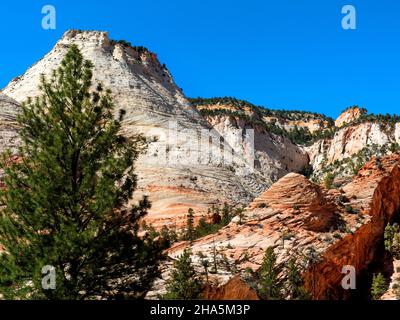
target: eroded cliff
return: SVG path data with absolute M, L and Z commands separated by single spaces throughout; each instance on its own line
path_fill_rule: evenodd
M 238 275 L 249 284 L 247 271 L 250 267 L 254 272 L 259 268 L 266 248 L 273 247 L 279 263 L 284 263 L 294 257 L 303 265 L 305 284 L 315 299 L 347 299 L 355 292 L 343 289 L 341 282 L 344 276 L 342 269 L 346 265 L 354 266 L 359 280 L 380 253 L 385 225 L 400 210 L 400 155 L 395 154 L 382 159 L 374 159 L 365 165 L 351 183 L 338 190 L 327 190 L 320 186 L 312 183 L 299 174 L 288 174 L 254 200 L 246 210 L 246 214 L 241 225 L 237 219 L 215 234 L 195 240 L 191 245 L 186 242 L 178 243 L 168 250 L 170 258 L 175 259 L 185 248 L 190 247 L 193 253 L 193 260 L 199 273 L 202 273 L 200 253 L 211 261 L 216 254 L 220 259 L 218 272 L 210 276 L 211 281 L 217 287 L 223 286 L 232 278 Z M 168 279 L 168 267 L 163 274 Z M 162 288 L 162 282 L 158 282 L 158 288 Z

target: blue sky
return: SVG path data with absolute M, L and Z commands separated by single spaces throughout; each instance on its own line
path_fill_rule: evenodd
M 299 109 L 320 112 L 335 117 L 346 107 L 356 104 L 362 106 L 375 113 L 400 113 L 400 2 L 392 0 L 323 0 L 263 0 L 250 0 L 242 1 L 227 0 L 157 1 L 115 0 L 111 1 L 79 0 L 60 1 L 52 0 L 1 1 L 0 6 L 1 13 L 0 87 L 4 87 L 12 78 L 23 73 L 26 69 L 50 50 L 65 31 L 71 28 L 108 31 L 112 39 L 125 39 L 135 45 L 142 45 L 157 53 L 162 63 L 166 63 L 178 85 L 191 97 L 233 96 L 272 108 Z M 41 26 L 41 8 L 47 4 L 54 5 L 57 11 L 57 30 L 43 30 Z M 343 30 L 341 26 L 341 8 L 348 3 L 357 9 L 357 30 Z

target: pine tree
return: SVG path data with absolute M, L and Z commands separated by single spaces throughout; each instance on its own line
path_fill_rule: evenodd
M 185 249 L 182 255 L 175 261 L 174 265 L 174 269 L 172 270 L 171 277 L 167 282 L 167 287 L 166 285 L 167 293 L 163 297 L 164 299 L 173 300 L 186 300 L 195 299 L 199 298 L 201 291 L 202 287 L 200 279 L 198 278 L 194 269 L 192 265 L 191 258 L 191 253 L 189 249 Z
M 147 230 L 146 228 L 147 236 L 152 240 L 153 240 L 158 237 L 160 236 L 160 234 L 155 228 L 152 224 L 148 224 L 150 225 L 147 225 Z
M 400 257 L 400 240 L 399 238 L 400 234 L 400 230 L 399 225 L 395 223 L 392 227 L 389 223 L 385 228 L 384 235 L 384 241 L 385 249 L 392 254 L 395 258 Z
M 239 222 L 237 223 L 241 224 L 245 214 L 244 213 L 244 209 L 243 207 L 241 208 L 237 208 L 235 214 L 235 215 L 239 217 Z
M 194 218 L 194 212 L 192 208 L 189 208 L 188 211 L 187 219 L 186 228 L 185 240 L 192 242 L 195 238 Z
M 143 138 L 139 135 L 128 140 L 119 134 L 124 111 L 116 120 L 113 115 L 113 105 L 110 91 L 104 91 L 101 86 L 92 87 L 92 64 L 84 59 L 76 45 L 71 45 L 60 66 L 49 80 L 43 77 L 41 86 L 42 96 L 34 100 L 30 99 L 22 106 L 22 112 L 19 117 L 21 144 L 18 161 L 14 161 L 9 152 L 2 156 L 1 166 L 5 173 L 4 179 L 5 187 L 0 194 L 1 203 L 4 207 L 0 215 L 0 242 L 5 252 L 0 257 L 0 291 L 5 298 L 70 299 L 84 299 L 100 296 L 109 298 L 142 296 L 149 288 L 158 271 L 157 266 L 160 254 L 157 244 L 146 238 L 137 237 L 139 222 L 151 204 L 144 197 L 137 206 L 128 207 L 127 202 L 131 199 L 137 183 L 133 165 L 143 147 Z M 46 265 L 53 266 L 55 271 L 56 288 L 47 290 L 42 287 L 42 268 Z
M 304 282 L 300 272 L 297 266 L 295 259 L 291 259 L 288 263 L 286 272 L 287 282 L 287 288 L 286 292 L 289 299 L 294 300 L 306 300 L 310 298 L 304 286 Z
M 165 247 L 170 247 L 173 243 L 177 241 L 177 235 L 175 231 L 176 230 L 170 229 L 165 225 L 161 228 L 160 233 L 160 235 L 163 240 L 164 241 L 166 242 L 164 246 Z
M 333 187 L 333 183 L 335 178 L 335 175 L 333 173 L 329 173 L 325 176 L 324 180 L 324 184 L 327 189 L 331 189 Z
M 199 252 L 198 255 L 200 259 L 200 261 L 204 269 L 205 274 L 206 278 L 206 282 L 208 283 L 209 282 L 208 271 L 209 265 L 209 261 L 205 255 L 201 252 Z
M 212 232 L 212 226 L 206 222 L 205 218 L 203 217 L 202 216 L 199 220 L 199 222 L 195 230 L 196 235 L 199 237 L 201 237 L 210 233 L 211 230 Z
M 388 286 L 387 282 L 382 273 L 377 273 L 379 274 L 374 274 L 373 277 L 371 289 L 371 293 L 372 299 L 377 300 L 379 300 L 383 294 L 387 291 L 388 287 Z
M 391 253 L 392 251 L 393 232 L 393 227 L 388 223 L 385 228 L 384 233 L 384 240 L 385 250 L 386 250 Z
M 394 235 L 393 240 L 393 255 L 395 259 L 400 259 L 400 233 L 398 232 L 397 231 Z
M 218 265 L 217 252 L 215 243 L 215 239 L 213 239 L 213 256 L 212 265 L 213 267 L 211 271 L 210 269 L 210 273 L 217 273 L 218 271 Z
M 263 298 L 269 300 L 276 300 L 284 298 L 282 294 L 283 289 L 283 285 L 282 281 L 279 276 L 282 270 L 281 266 L 276 263 L 276 256 L 272 247 L 268 247 L 265 252 L 262 264 L 260 268 L 260 288 L 259 290 Z
M 312 289 L 311 294 L 310 292 L 312 298 L 315 297 L 316 293 L 316 266 L 317 264 L 320 260 L 321 259 L 319 254 L 313 246 L 309 246 L 307 252 L 305 256 L 305 262 L 311 270 L 312 280 Z
M 223 225 L 227 225 L 230 221 L 231 220 L 230 213 L 230 208 L 229 206 L 225 201 L 224 204 L 222 211 L 222 221 L 221 221 Z

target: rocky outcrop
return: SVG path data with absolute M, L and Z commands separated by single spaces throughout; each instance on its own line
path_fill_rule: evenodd
M 16 119 L 20 108 L 19 104 L 14 100 L 8 97 L 0 92 L 0 151 L 3 151 L 7 149 L 12 149 L 15 153 L 15 147 L 19 144 L 18 131 L 18 127 Z
M 233 222 L 215 234 L 196 240 L 192 243 L 193 260 L 198 272 L 202 272 L 201 261 L 198 256 L 200 252 L 211 261 L 215 255 L 222 261 L 219 265 L 218 273 L 211 275 L 216 286 L 223 286 L 232 278 L 239 275 L 245 280 L 247 269 L 257 270 L 261 264 L 266 247 L 273 247 L 279 263 L 283 263 L 294 257 L 304 266 L 304 277 L 306 286 L 316 299 L 343 299 L 351 296 L 351 291 L 342 288 L 341 283 L 344 276 L 341 269 L 347 265 L 353 266 L 358 277 L 367 271 L 381 249 L 384 226 L 400 210 L 400 155 L 393 155 L 380 160 L 373 160 L 363 167 L 358 176 L 341 190 L 327 190 L 310 182 L 301 175 L 291 173 L 281 179 L 259 197 L 255 199 L 247 209 L 243 223 Z M 173 259 L 190 245 L 182 241 L 169 249 L 168 254 Z
M 344 127 L 336 132 L 332 139 L 323 139 L 319 140 L 311 146 L 306 148 L 306 150 L 310 158 L 310 162 L 314 169 L 317 173 L 330 164 L 348 159 L 369 148 L 385 147 L 388 152 L 392 143 L 400 143 L 399 127 L 399 123 L 393 126 L 375 122 L 365 122 L 358 124 Z M 375 154 L 377 153 L 373 151 L 369 153 Z
M 225 285 L 218 287 L 208 286 L 204 289 L 202 294 L 202 298 L 206 300 L 259 300 L 257 293 L 246 284 L 240 277 L 236 276 L 229 280 Z
M 370 216 L 371 220 L 340 241 L 334 244 L 324 252 L 319 263 L 306 276 L 308 286 L 312 288 L 312 282 L 317 284 L 314 290 L 314 296 L 319 299 L 338 298 L 345 298 L 352 293 L 339 286 L 343 277 L 342 267 L 346 265 L 354 266 L 358 275 L 366 271 L 377 255 L 379 250 L 381 250 L 384 228 L 387 222 L 392 220 L 395 214 L 399 214 L 400 206 L 400 155 L 393 155 L 378 161 L 374 159 L 363 167 L 359 174 L 352 182 L 343 188 L 346 196 L 350 201 L 351 211 L 358 212 L 363 216 Z
M 390 280 L 389 287 L 388 291 L 381 297 L 381 300 L 400 300 L 400 260 L 393 260 L 393 272 Z
M 147 153 L 140 157 L 136 166 L 139 182 L 139 191 L 136 196 L 149 195 L 153 206 L 147 218 L 159 226 L 166 224 L 173 224 L 175 219 L 186 214 L 189 207 L 194 207 L 198 215 L 205 213 L 212 204 L 221 204 L 226 201 L 232 204 L 248 202 L 258 191 L 258 185 L 267 186 L 269 181 L 260 169 L 254 171 L 252 158 L 243 158 L 243 154 L 236 153 L 215 130 L 211 130 L 210 126 L 193 106 L 188 101 L 174 82 L 167 68 L 159 62 L 155 54 L 142 47 L 136 47 L 110 40 L 107 32 L 69 30 L 48 54 L 26 71 L 26 73 L 10 82 L 3 90 L 5 94 L 19 102 L 25 101 L 29 97 L 35 97 L 40 94 L 39 85 L 41 75 L 50 76 L 52 71 L 58 68 L 70 44 L 76 44 L 80 49 L 85 59 L 91 60 L 94 66 L 93 75 L 94 84 L 101 83 L 112 92 L 117 114 L 121 108 L 126 111 L 122 129 L 122 133 L 129 137 L 137 133 L 145 134 L 149 142 Z M 225 155 L 231 155 L 228 162 Z M 4 139 L 10 140 L 5 134 Z
M 199 99 L 193 99 L 195 103 L 196 108 L 201 111 L 205 111 L 209 114 L 213 113 L 218 114 L 218 111 L 224 111 L 230 113 L 240 113 L 250 118 L 256 119 L 267 124 L 272 124 L 288 131 L 298 128 L 308 129 L 312 133 L 329 128 L 333 125 L 333 120 L 320 114 L 316 114 L 308 112 L 293 111 L 287 110 L 271 110 L 255 106 L 248 102 L 230 98 L 212 98 L 210 99 L 204 99 L 201 101 L 196 101 Z
M 312 119 L 308 120 L 304 119 L 305 120 L 294 120 L 288 121 L 284 124 L 284 128 L 287 130 L 292 130 L 297 127 L 298 128 L 304 128 L 309 129 L 310 133 L 314 133 L 320 131 L 322 131 L 331 127 L 331 125 L 327 120 L 321 119 Z
M 211 262 L 215 255 L 219 261 L 218 272 L 210 276 L 210 282 L 217 286 L 222 286 L 235 276 L 240 275 L 245 280 L 248 267 L 255 271 L 260 267 L 266 247 L 273 247 L 279 263 L 284 263 L 294 257 L 303 261 L 312 249 L 320 255 L 324 252 L 334 243 L 345 237 L 350 230 L 354 231 L 369 220 L 369 216 L 364 216 L 357 219 L 354 215 L 346 213 L 343 206 L 336 204 L 340 192 L 329 192 L 320 186 L 314 184 L 298 174 L 291 173 L 281 179 L 259 197 L 254 200 L 246 211 L 241 225 L 237 219 L 216 233 L 194 241 L 190 247 L 193 253 L 192 259 L 198 271 L 202 272 L 200 252 Z M 175 259 L 189 244 L 184 241 L 173 246 L 168 252 L 170 258 Z M 164 277 L 168 277 L 168 268 L 165 269 Z
M 350 156 L 370 144 L 387 144 L 393 141 L 400 141 L 400 125 L 390 132 L 377 123 L 367 123 L 343 128 L 330 140 L 321 140 L 307 149 L 296 145 L 278 131 L 282 130 L 287 132 L 297 128 L 307 128 L 311 133 L 331 127 L 332 121 L 324 116 L 305 112 L 270 110 L 234 101 L 239 107 L 226 102 L 192 106 L 177 86 L 167 68 L 159 62 L 155 54 L 142 47 L 129 46 L 125 43 L 109 40 L 107 32 L 69 30 L 46 56 L 28 69 L 24 75 L 16 78 L 3 90 L 5 94 L 19 102 L 40 95 L 39 86 L 41 74 L 48 76 L 58 67 L 70 44 L 77 44 L 86 59 L 92 60 L 94 67 L 94 83 L 100 82 L 112 91 L 117 113 L 120 108 L 126 111 L 122 133 L 129 137 L 137 133 L 145 134 L 149 142 L 147 153 L 140 157 L 137 166 L 139 189 L 134 200 L 143 195 L 149 195 L 153 206 L 146 220 L 158 226 L 180 224 L 189 207 L 194 208 L 197 216 L 204 214 L 211 205 L 226 202 L 233 204 L 247 204 L 278 179 L 290 172 L 300 172 L 310 161 L 316 173 L 328 164 Z M 241 117 L 229 116 L 211 116 L 204 118 L 198 111 L 204 109 L 217 111 L 222 109 L 234 113 L 238 111 L 258 121 L 248 121 Z M 338 119 L 343 122 L 353 119 L 364 111 L 352 108 Z M 10 130 L 2 136 L 4 144 L 16 146 L 16 135 Z M 19 110 L 15 103 L 8 105 L 14 116 Z M 254 131 L 254 140 L 246 130 Z M 200 148 L 207 145 L 207 151 Z M 277 132 L 267 129 L 273 127 Z
M 299 172 L 308 164 L 309 160 L 308 156 L 302 148 L 295 145 L 287 138 L 267 131 L 263 126 L 254 124 L 239 117 L 221 115 L 215 116 L 207 116 L 206 118 L 209 123 L 226 141 L 236 152 L 241 154 L 245 159 L 250 147 L 246 142 L 245 136 L 246 132 L 252 130 L 254 137 L 254 156 L 256 169 L 262 171 L 265 183 L 259 183 L 253 194 L 257 195 L 280 178 L 290 172 Z
M 297 227 L 303 228 L 307 230 L 318 232 L 327 232 L 332 228 L 336 228 L 338 218 L 336 205 L 328 195 L 324 189 L 319 186 L 312 183 L 303 176 L 295 173 L 290 173 L 281 179 L 269 189 L 251 203 L 249 210 L 256 210 L 259 208 L 267 207 L 277 211 L 284 211 L 293 212 L 299 218 L 296 222 Z
M 19 128 L 17 122 L 17 115 L 20 109 L 20 105 L 14 100 L 6 96 L 0 92 L 0 154 L 6 150 L 10 150 L 13 154 L 17 154 L 17 147 L 20 143 L 20 139 L 18 136 L 18 132 Z M 1 180 L 4 173 L 3 170 L 0 170 L 0 188 L 2 188 L 3 184 Z
M 341 127 L 346 124 L 350 123 L 357 119 L 366 113 L 366 110 L 358 107 L 351 107 L 346 110 L 340 114 L 338 118 L 336 119 L 335 124 L 336 127 Z
M 310 164 L 313 169 L 312 177 L 313 181 L 321 181 L 329 173 L 335 176 L 336 186 L 351 181 L 351 177 L 355 175 L 362 165 L 369 161 L 374 156 L 385 156 L 400 151 L 400 125 L 398 116 L 388 116 L 367 114 L 367 110 L 356 107 L 351 107 L 342 113 L 335 122 L 335 127 L 331 128 L 332 137 L 319 139 L 305 149 L 310 159 Z

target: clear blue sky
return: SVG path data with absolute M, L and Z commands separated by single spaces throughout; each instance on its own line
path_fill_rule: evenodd
M 237 0 L 179 0 L 157 1 L 115 0 L 111 1 L 79 0 L 60 1 L 56 0 L 20 1 L 1 1 L 0 8 L 1 13 L 0 88 L 5 86 L 12 78 L 22 73 L 52 48 L 60 36 L 69 28 L 108 30 L 112 39 L 125 39 L 135 45 L 142 45 L 157 53 L 160 60 L 168 66 L 178 85 L 191 97 L 233 96 L 272 108 L 301 109 L 324 113 L 334 117 L 343 109 L 356 103 L 375 113 L 400 113 L 400 2 L 393 0 L 278 0 Z M 57 30 L 50 31 L 41 29 L 41 7 L 47 4 L 53 4 L 57 10 Z M 357 30 L 343 30 L 341 26 L 341 7 L 347 4 L 353 4 L 357 11 Z

